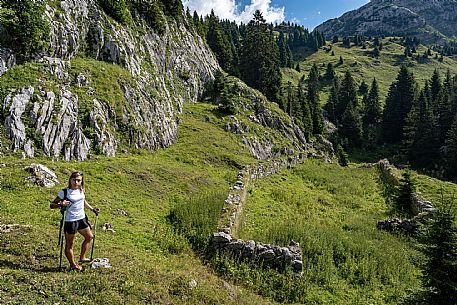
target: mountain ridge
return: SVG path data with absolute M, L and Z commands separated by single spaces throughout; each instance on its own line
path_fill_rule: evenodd
M 415 36 L 427 43 L 443 43 L 456 40 L 455 32 L 457 28 L 457 1 L 451 0 L 436 0 L 432 1 L 416 0 L 374 0 L 355 10 L 347 12 L 340 17 L 328 20 L 314 29 L 321 32 L 329 39 L 334 35 L 343 35 L 347 36 L 356 35 L 364 35 L 368 36 L 379 35 L 411 36 Z

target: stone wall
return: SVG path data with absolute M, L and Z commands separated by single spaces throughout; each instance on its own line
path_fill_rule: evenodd
M 432 203 L 424 198 L 423 198 L 421 193 L 416 192 L 411 194 L 411 210 L 414 216 L 412 219 L 397 219 L 399 218 L 378 221 L 377 226 L 380 230 L 391 231 L 400 230 L 409 233 L 415 233 L 421 223 L 424 223 L 432 217 L 434 209 Z M 387 159 L 383 159 L 377 163 L 380 174 L 385 183 L 389 184 L 391 186 L 395 187 L 400 186 L 399 171 L 395 166 L 391 165 Z
M 284 247 L 262 243 L 251 240 L 246 241 L 238 239 L 238 230 L 244 202 L 246 201 L 248 184 L 253 180 L 261 179 L 285 169 L 293 167 L 309 155 L 303 153 L 286 159 L 272 161 L 267 164 L 246 167 L 238 173 L 237 180 L 228 195 L 223 208 L 220 224 L 218 232 L 213 233 L 212 242 L 215 249 L 220 253 L 228 253 L 243 260 L 253 260 L 269 267 L 283 269 L 289 267 L 296 272 L 300 273 L 303 269 L 303 265 L 302 252 L 298 243 L 291 241 L 288 247 Z

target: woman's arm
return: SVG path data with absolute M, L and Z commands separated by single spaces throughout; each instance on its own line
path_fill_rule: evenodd
M 50 208 L 53 209 L 59 208 L 64 206 L 64 207 L 68 206 L 68 202 L 69 203 L 67 200 L 63 200 L 59 197 L 57 196 L 50 204 Z
M 99 209 L 98 208 L 94 208 L 86 201 L 88 200 L 84 200 L 84 204 L 85 208 L 87 208 L 91 211 L 95 213 L 97 216 L 99 212 Z

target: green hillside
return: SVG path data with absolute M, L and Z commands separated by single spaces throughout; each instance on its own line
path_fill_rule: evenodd
M 313 64 L 317 64 L 320 70 L 321 75 L 324 75 L 328 63 L 332 63 L 335 69 L 336 74 L 342 79 L 346 71 L 350 71 L 359 85 L 363 81 L 370 85 L 374 77 L 378 82 L 381 100 L 384 100 L 390 85 L 396 77 L 401 64 L 406 65 L 414 75 L 416 80 L 422 88 L 425 82 L 430 79 L 436 68 L 443 77 L 449 69 L 453 76 L 457 71 L 457 61 L 452 57 L 445 57 L 442 63 L 435 56 L 436 52 L 432 51 L 432 55 L 427 59 L 420 58 L 428 49 L 424 46 L 419 46 L 415 55 L 416 59 L 409 58 L 405 58 L 404 53 L 404 47 L 397 43 L 399 42 L 392 37 L 387 37 L 381 40 L 383 47 L 378 58 L 372 56 L 373 47 L 371 42 L 367 42 L 365 50 L 360 46 L 353 45 L 349 48 L 342 46 L 342 42 L 335 43 L 327 42 L 327 45 L 321 48 L 316 52 L 307 56 L 304 61 L 300 61 L 300 73 L 293 69 L 283 69 L 283 83 L 287 84 L 289 81 L 296 85 L 304 73 L 306 78 Z M 321 94 L 321 103 L 326 102 L 331 83 L 323 88 L 323 94 Z M 339 64 L 340 56 L 343 58 L 343 64 Z M 332 50 L 334 54 L 332 57 Z
M 243 237 L 282 244 L 294 239 L 300 242 L 304 251 L 306 264 L 303 276 L 257 268 L 249 263 L 238 263 L 223 258 L 207 261 L 193 241 L 185 239 L 194 233 L 175 230 L 168 220 L 171 212 L 177 208 L 192 204 L 199 207 L 183 217 L 198 218 L 210 231 L 215 229 L 221 205 L 241 166 L 256 162 L 236 137 L 223 130 L 224 120 L 213 105 L 203 104 L 187 105 L 181 118 L 178 142 L 167 149 L 157 152 L 135 151 L 113 158 L 98 157 L 89 161 L 77 163 L 34 159 L 55 171 L 62 183 L 49 190 L 23 182 L 28 175 L 23 169 L 33 161 L 4 156 L 0 170 L 0 225 L 17 224 L 26 226 L 10 232 L 0 231 L 0 273 L 2 280 L 0 291 L 0 304 L 78 303 L 103 304 L 266 304 L 277 301 L 283 303 L 321 304 L 325 302 L 336 304 L 396 304 L 404 296 L 419 289 L 418 270 L 412 263 L 418 257 L 411 240 L 375 230 L 376 221 L 390 216 L 374 168 L 353 165 L 349 169 L 310 160 L 292 170 L 285 171 L 257 183 L 250 188 L 242 230 Z M 48 208 L 49 202 L 65 184 L 67 176 L 63 171 L 82 170 L 86 177 L 88 201 L 102 210 L 97 227 L 95 257 L 108 257 L 113 269 L 89 269 L 82 273 L 58 272 L 58 248 L 56 244 L 60 214 Z M 439 193 L 443 183 L 436 180 L 429 184 L 423 176 L 425 194 Z M 112 223 L 115 234 L 101 230 L 101 223 Z M 455 185 L 446 183 L 446 191 L 455 190 Z M 120 209 L 129 212 L 127 216 L 115 213 Z

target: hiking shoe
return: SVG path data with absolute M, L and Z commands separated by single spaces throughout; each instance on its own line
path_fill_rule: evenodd
M 83 271 L 82 265 L 81 267 L 79 264 L 77 264 L 73 266 L 70 266 L 70 271 L 75 271 L 79 272 Z

